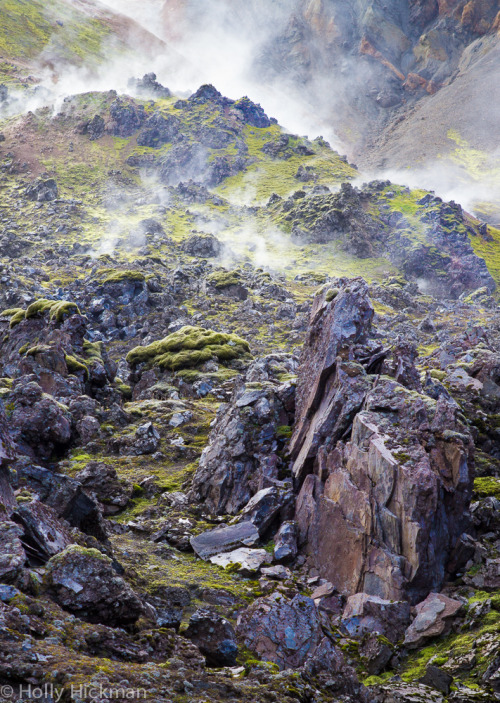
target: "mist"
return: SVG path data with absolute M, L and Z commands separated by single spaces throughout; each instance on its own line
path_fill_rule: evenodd
M 357 47 L 361 29 L 356 27 L 355 7 L 337 2 L 309 5 L 299 0 L 254 0 L 250 2 L 217 0 L 207 3 L 191 0 L 181 3 L 170 0 L 100 0 L 103 6 L 127 16 L 165 42 L 165 51 L 146 56 L 139 46 L 134 54 L 117 56 L 113 42 L 109 42 L 106 53 L 116 57 L 97 68 L 62 65 L 40 70 L 41 81 L 36 87 L 11 91 L 8 102 L 0 104 L 0 117 L 4 118 L 49 105 L 57 113 L 63 109 L 65 98 L 76 93 L 113 90 L 135 96 L 128 79 L 153 71 L 161 83 L 180 96 L 188 96 L 204 83 L 211 83 L 225 95 L 234 98 L 246 95 L 258 103 L 288 131 L 313 138 L 322 135 L 337 151 L 350 155 L 365 142 L 364 129 L 377 129 L 378 121 L 388 116 L 367 97 L 379 88 L 382 67 L 360 55 Z M 473 174 L 453 157 L 433 158 L 426 162 L 398 169 L 379 169 L 361 174 L 362 179 L 387 178 L 406 185 L 433 190 L 445 200 L 453 199 L 483 218 L 493 209 L 490 204 L 500 202 L 500 176 L 494 162 L 498 153 L 492 153 L 491 164 Z M 254 188 L 250 181 L 241 195 L 241 202 L 251 204 Z M 313 19 L 306 13 L 318 12 Z M 485 109 L 486 116 L 496 108 Z

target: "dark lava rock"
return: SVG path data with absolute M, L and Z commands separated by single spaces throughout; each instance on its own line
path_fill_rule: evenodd
M 202 258 L 210 258 L 219 257 L 222 253 L 223 249 L 223 245 L 215 236 L 208 234 L 198 235 L 200 234 L 194 234 L 182 243 L 181 248 L 184 252 L 192 256 Z
M 181 122 L 177 117 L 170 115 L 165 117 L 158 112 L 154 112 L 146 121 L 137 138 L 137 144 L 140 146 L 158 148 L 164 144 L 172 141 L 179 131 Z
M 31 563 L 35 565 L 42 564 L 55 555 L 61 552 L 67 547 L 74 542 L 68 526 L 64 524 L 58 519 L 57 514 L 52 508 L 37 501 L 21 505 L 13 514 L 13 519 L 22 526 L 24 534 L 22 540 Z
M 46 179 L 38 178 L 31 184 L 27 188 L 25 192 L 26 197 L 30 200 L 40 202 L 47 202 L 52 201 L 58 198 L 58 189 L 56 181 L 53 179 Z
M 255 388 L 242 385 L 236 388 L 230 402 L 221 408 L 209 437 L 209 443 L 203 452 L 193 481 L 191 494 L 196 501 L 203 502 L 210 511 L 219 514 L 226 513 L 237 514 L 258 491 L 274 485 L 283 487 L 279 480 L 279 470 L 283 463 L 276 450 L 279 446 L 278 427 L 291 425 L 293 409 L 288 406 L 288 384 L 265 382 Z M 253 364 L 249 369 L 249 375 L 256 369 Z
M 470 432 L 461 418 L 457 404 L 442 397 L 436 401 L 384 375 L 372 386 L 374 376 L 369 373 L 380 353 L 369 338 L 373 313 L 365 283 L 358 279 L 349 283 L 333 298 L 324 290 L 315 299 L 299 372 L 296 421 L 291 447 L 294 474 L 298 482 L 304 481 L 297 502 L 296 518 L 299 524 L 300 542 L 320 574 L 346 595 L 361 591 L 389 600 L 408 600 L 415 603 L 443 585 L 448 561 L 469 520 L 468 508 L 472 486 L 473 441 Z M 409 543 L 405 538 L 409 529 L 413 536 Z M 413 378 L 407 369 L 403 377 Z M 344 442 L 348 429 L 350 441 Z
M 29 376 L 19 378 L 14 384 L 12 397 L 13 409 L 10 419 L 10 424 L 13 429 L 12 434 L 14 441 L 24 448 L 26 453 L 36 456 L 43 460 L 49 460 L 55 450 L 68 446 L 71 439 L 71 420 L 67 411 L 51 397 L 45 394 L 40 386 Z
M 143 606 L 139 598 L 116 572 L 110 559 L 95 549 L 86 549 L 73 545 L 51 559 L 47 564 L 47 581 L 50 591 L 57 602 L 65 609 L 89 621 L 118 626 L 135 622 L 143 612 Z
M 55 511 L 57 518 L 65 520 L 72 526 L 101 541 L 105 541 L 107 537 L 106 531 L 99 504 L 91 491 L 85 492 L 84 488 L 80 482 L 63 474 L 58 474 L 29 462 L 16 462 L 17 484 L 30 489 L 39 496 L 40 500 L 47 506 Z M 89 475 L 82 471 L 84 481 Z M 110 489 L 110 500 L 114 497 L 111 489 Z M 110 483 L 105 484 L 110 488 Z
M 194 104 L 204 104 L 208 102 L 214 102 L 222 106 L 225 106 L 234 102 L 226 98 L 224 98 L 220 92 L 211 84 L 204 84 L 193 94 L 188 98 L 188 102 Z
M 276 520 L 280 517 L 282 521 L 293 517 L 295 500 L 294 495 L 292 490 L 275 486 L 269 486 L 258 491 L 250 500 L 240 513 L 241 517 L 245 520 L 250 520 L 257 528 L 261 536 L 263 537 Z
M 453 677 L 449 674 L 436 666 L 428 664 L 424 676 L 419 679 L 419 682 L 444 693 L 445 695 L 449 695 L 452 683 L 453 683 Z
M 342 624 L 352 638 L 361 638 L 369 632 L 377 632 L 385 637 L 394 644 L 402 639 L 410 621 L 410 603 L 403 601 L 388 601 L 362 592 L 349 597 L 342 618 Z
M 241 112 L 243 115 L 245 122 L 250 125 L 259 128 L 266 128 L 270 126 L 271 122 L 261 106 L 252 102 L 249 98 L 245 96 L 234 103 L 233 107 Z
M 97 114 L 96 114 L 88 124 L 86 127 L 86 131 L 91 141 L 95 141 L 102 137 L 104 133 L 105 129 L 105 122 L 103 117 Z
M 285 563 L 293 561 L 297 555 L 298 551 L 297 541 L 298 535 L 298 530 L 297 523 L 293 521 L 287 521 L 282 524 L 274 538 L 274 557 L 275 561 Z
M 76 475 L 76 479 L 80 482 L 85 491 L 96 498 L 100 503 L 105 514 L 113 514 L 126 506 L 131 497 L 132 489 L 120 480 L 114 467 L 101 462 L 90 462 L 85 468 Z
M 7 420 L 2 402 L 0 400 L 0 514 L 4 509 L 9 515 L 16 505 L 16 501 L 9 481 L 8 462 L 14 459 L 14 448 L 10 434 Z
M 108 129 L 113 135 L 125 138 L 130 136 L 141 127 L 145 119 L 144 108 L 136 105 L 133 101 L 128 101 L 118 98 L 113 103 L 110 108 L 110 116 L 111 120 Z
M 299 595 L 290 600 L 277 592 L 269 596 L 258 599 L 239 615 L 237 625 L 237 633 L 247 647 L 256 653 L 264 660 L 276 663 L 281 669 L 292 668 L 296 669 L 305 665 L 307 671 L 313 675 L 323 672 L 338 675 L 345 672 L 346 667 L 342 653 L 324 636 L 316 608 L 312 599 Z M 351 685 L 359 686 L 352 671 L 346 677 L 347 690 Z M 364 700 L 362 694 L 358 700 Z
M 10 521 L 0 522 L 0 581 L 3 583 L 11 583 L 19 576 L 27 558 L 22 542 L 20 538 L 23 534 L 23 529 L 18 525 Z
M 212 667 L 235 666 L 238 650 L 234 628 L 226 619 L 214 612 L 207 609 L 199 609 L 191 616 L 188 627 L 182 635 L 192 641 L 200 650 L 206 658 L 207 665 Z
M 147 74 L 146 74 L 140 79 L 130 79 L 128 83 L 130 87 L 134 88 L 141 97 L 147 97 L 157 99 L 171 98 L 171 91 L 166 87 L 162 85 L 157 81 L 156 73 L 152 72 Z

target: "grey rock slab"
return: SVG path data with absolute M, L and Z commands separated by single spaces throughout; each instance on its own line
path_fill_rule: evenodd
M 258 572 L 263 564 L 270 563 L 271 559 L 270 554 L 263 549 L 252 549 L 243 547 L 227 553 L 219 554 L 209 558 L 212 563 L 225 568 L 232 565 L 239 565 L 238 571 L 243 574 L 254 574 Z
M 247 546 L 251 546 L 257 543 L 259 539 L 259 532 L 253 523 L 249 521 L 246 521 L 204 532 L 190 539 L 190 543 L 194 551 L 201 559 L 206 560 L 215 555 L 233 551 L 237 548 Z

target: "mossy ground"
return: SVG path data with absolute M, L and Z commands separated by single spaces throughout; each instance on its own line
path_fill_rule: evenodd
M 0 9 L 0 19 L 3 31 L 0 37 L 0 54 L 7 59 L 32 58 L 46 55 L 54 60 L 56 53 L 60 59 L 72 60 L 79 63 L 84 59 L 89 62 L 104 60 L 104 51 L 103 42 L 112 35 L 110 26 L 101 19 L 96 19 L 76 9 L 68 3 L 54 0 L 49 4 L 40 0 L 3 0 Z

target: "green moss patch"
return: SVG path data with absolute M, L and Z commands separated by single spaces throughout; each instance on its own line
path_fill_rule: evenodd
M 48 300 L 43 298 L 34 302 L 25 310 L 18 308 L 5 310 L 0 314 L 3 316 L 10 316 L 10 328 L 14 327 L 24 319 L 28 319 L 48 313 L 50 321 L 62 322 L 68 316 L 74 314 L 81 314 L 76 303 L 65 301 L 60 301 Z
M 102 283 L 107 284 L 127 282 L 132 282 L 136 281 L 141 282 L 145 281 L 146 277 L 142 272 L 135 270 L 124 270 L 102 269 L 98 272 L 103 278 Z
M 131 365 L 136 365 L 142 363 L 149 363 L 160 368 L 173 371 L 198 366 L 209 360 L 229 361 L 239 358 L 251 356 L 248 342 L 234 334 L 222 333 L 197 327 L 187 326 L 163 339 L 144 347 L 139 346 L 131 350 L 127 355 L 127 362 Z
M 488 477 L 476 477 L 474 481 L 474 490 L 477 495 L 482 498 L 492 496 L 500 500 L 500 479 L 492 477 L 486 476 Z

